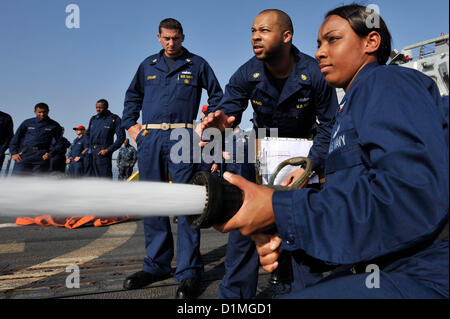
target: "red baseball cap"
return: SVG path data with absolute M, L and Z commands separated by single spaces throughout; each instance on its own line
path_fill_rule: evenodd
M 75 130 L 86 130 L 84 126 L 82 125 L 80 125 L 74 128 L 72 129 Z
M 202 112 L 203 112 L 207 111 L 208 105 L 204 105 L 202 108 Z

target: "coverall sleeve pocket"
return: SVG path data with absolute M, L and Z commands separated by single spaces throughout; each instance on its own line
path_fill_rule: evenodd
M 336 151 L 332 152 L 328 157 L 326 163 L 326 174 L 330 174 L 337 171 L 360 165 L 364 164 L 364 153 L 359 144 L 353 144 Z

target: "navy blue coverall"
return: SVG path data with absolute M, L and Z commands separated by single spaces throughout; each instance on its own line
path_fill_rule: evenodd
M 112 178 L 112 156 L 113 152 L 120 148 L 125 139 L 125 132 L 122 126 L 120 117 L 106 109 L 102 113 L 92 116 L 88 128 L 86 132 L 86 136 L 89 142 L 89 154 L 88 175 L 98 177 Z M 105 155 L 99 155 L 98 152 L 106 148 L 109 152 Z M 116 135 L 116 139 L 114 142 L 114 135 Z
M 396 66 L 383 66 L 373 63 L 366 66 L 358 73 L 342 101 L 332 133 L 326 167 L 326 182 L 322 190 L 308 189 L 274 193 L 272 200 L 278 233 L 282 240 L 282 248 L 292 252 L 296 263 L 295 254 L 306 254 L 329 265 L 345 265 L 354 272 L 340 270 L 341 276 L 330 275 L 321 282 L 303 290 L 308 286 L 301 273 L 294 273 L 295 290 L 290 297 L 297 298 L 426 298 L 449 297 L 449 255 L 448 236 L 442 240 L 438 238 L 438 233 L 449 217 L 449 188 L 448 127 L 440 105 L 439 91 L 432 79 L 415 70 Z M 366 280 L 371 272 L 366 273 L 367 264 L 377 265 L 379 269 L 379 288 L 368 288 Z
M 225 90 L 224 98 L 216 109 L 208 108 L 207 113 L 220 109 L 227 115 L 236 117 L 235 124 L 239 124 L 243 112 L 247 107 L 249 99 L 255 112 L 253 123 L 255 128 L 278 128 L 278 137 L 309 138 L 315 132 L 314 143 L 308 155 L 316 171 L 322 169 L 327 153 L 331 130 L 334 122 L 334 115 L 338 106 L 335 90 L 328 86 L 321 73 L 316 60 L 300 51 L 293 45 L 295 64 L 280 93 L 273 82 L 266 73 L 264 62 L 254 57 L 238 69 L 231 78 Z M 230 231 L 225 264 L 226 274 L 219 288 L 219 298 L 253 298 L 256 292 L 259 261 L 255 246 L 251 239 L 242 235 L 238 230 Z M 316 117 L 320 123 L 316 129 Z
M 83 156 L 82 151 L 89 147 L 88 138 L 84 135 L 80 137 L 77 136 L 74 140 L 69 151 L 68 157 L 72 159 L 69 165 L 68 172 L 69 175 L 75 177 L 81 177 L 86 175 L 86 171 L 88 162 L 87 152 Z M 74 161 L 75 157 L 80 157 L 79 161 L 77 162 Z
M 49 172 L 50 161 L 49 159 L 45 160 L 41 157 L 47 152 L 52 156 L 56 156 L 56 149 L 51 147 L 52 143 L 59 141 L 62 134 L 62 129 L 59 123 L 48 117 L 40 121 L 37 116 L 26 120 L 19 126 L 10 143 L 10 151 L 12 155 L 21 153 L 22 160 L 14 165 L 12 174 L 17 175 L 23 175 Z
M 5 153 L 8 148 L 9 148 L 9 144 L 14 134 L 13 129 L 13 121 L 10 115 L 6 113 L 0 111 L 0 172 L 1 172 L 3 164 L 5 157 Z
M 208 104 L 214 106 L 218 104 L 223 94 L 219 83 L 212 69 L 204 59 L 183 48 L 183 54 L 176 61 L 170 70 L 165 63 L 162 50 L 158 53 L 147 58 L 141 63 L 126 93 L 123 115 L 123 128 L 128 129 L 136 124 L 142 109 L 142 124 L 181 123 L 192 124 L 197 115 L 203 87 L 208 93 Z M 168 181 L 169 176 L 174 183 L 188 183 L 192 177 L 195 169 L 193 162 L 187 162 L 174 163 L 170 157 L 170 148 L 180 140 L 170 140 L 172 130 L 150 129 L 141 131 L 136 138 L 137 143 L 139 176 L 140 180 L 149 181 Z M 171 271 L 171 263 L 174 253 L 174 245 L 168 217 L 145 217 L 144 221 L 145 241 L 147 257 L 144 259 L 143 270 L 156 275 L 168 275 Z M 200 232 L 192 229 L 187 223 L 185 216 L 178 216 L 177 265 L 175 277 L 180 283 L 184 278 L 200 276 L 203 271 L 203 262 L 199 253 Z M 190 136 L 189 144 L 191 144 L 193 131 L 189 127 L 188 131 Z
M 62 134 L 62 129 L 58 122 L 55 121 L 48 117 L 42 120 L 36 117 L 24 121 L 20 124 L 9 145 L 9 150 L 12 156 L 13 155 L 21 153 L 22 160 L 19 162 L 14 164 L 14 168 L 11 174 L 18 175 L 26 175 L 30 173 L 35 174 L 48 172 L 50 165 L 50 160 L 45 160 L 41 157 L 47 152 L 52 156 L 56 156 L 56 149 L 51 147 L 52 143 L 59 141 Z

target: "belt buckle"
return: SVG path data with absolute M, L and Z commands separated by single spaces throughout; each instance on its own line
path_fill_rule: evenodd
M 165 131 L 169 129 L 170 128 L 170 124 L 168 123 L 162 123 L 161 126 L 161 130 Z

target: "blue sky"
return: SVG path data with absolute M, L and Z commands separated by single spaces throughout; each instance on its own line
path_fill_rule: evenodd
M 74 0 L 70 1 L 58 0 L 1 0 L 0 8 L 0 109 L 13 117 L 15 130 L 26 119 L 34 116 L 33 109 L 38 102 L 46 102 L 50 107 L 50 116 L 66 128 L 65 137 L 71 140 L 76 136 L 71 128 L 81 124 L 87 126 L 89 119 L 95 112 L 95 101 L 105 97 L 110 103 L 110 110 L 121 116 L 125 92 L 140 62 L 146 57 L 159 51 L 161 47 L 156 37 L 158 24 L 163 18 L 172 17 L 181 21 L 186 36 L 184 46 L 208 61 L 224 89 L 230 77 L 238 67 L 251 57 L 250 30 L 254 18 L 262 9 L 277 8 L 289 13 L 294 25 L 294 44 L 301 50 L 310 55 L 315 54 L 317 32 L 325 13 L 335 7 L 352 1 L 333 0 L 311 1 L 287 0 L 191 0 L 152 1 L 148 0 Z M 405 1 L 371 0 L 357 3 L 377 5 L 393 36 L 393 48 L 400 49 L 404 46 L 439 36 L 442 32 L 448 35 L 449 21 L 449 4 L 447 0 Z M 72 3 L 77 4 L 80 10 L 80 29 L 68 29 L 65 23 L 67 15 L 65 8 Z M 248 109 L 244 115 L 242 125 L 245 129 L 249 126 L 251 113 Z M 200 105 L 206 104 L 207 96 L 205 91 Z

